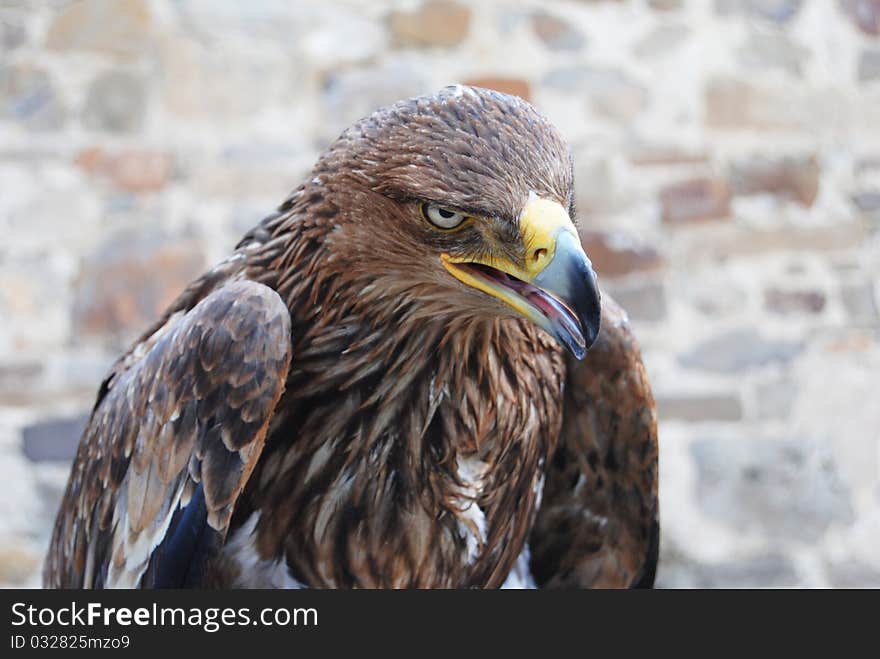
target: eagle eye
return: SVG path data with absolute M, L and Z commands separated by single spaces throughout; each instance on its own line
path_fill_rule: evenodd
M 426 203 L 422 205 L 422 214 L 430 223 L 439 228 L 444 229 L 453 229 L 459 226 L 466 218 L 465 214 Z

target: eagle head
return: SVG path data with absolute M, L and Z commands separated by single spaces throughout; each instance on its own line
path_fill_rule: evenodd
M 311 179 L 337 211 L 334 229 L 326 239 L 326 247 L 351 275 L 387 293 L 385 300 L 419 300 L 425 313 L 467 318 L 506 315 L 523 316 L 548 332 L 580 360 L 599 333 L 600 297 L 596 275 L 581 245 L 573 220 L 574 212 L 572 163 L 569 149 L 555 127 L 525 100 L 489 90 L 457 85 L 381 109 L 344 132 L 319 159 Z

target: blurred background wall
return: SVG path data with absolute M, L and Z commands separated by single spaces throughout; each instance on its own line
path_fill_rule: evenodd
M 880 586 L 880 237 L 880 2 L 867 0 L 398 1 L 174 0 L 0 1 L 0 585 L 36 585 L 49 529 L 82 425 L 105 369 L 193 276 L 231 250 L 240 235 L 269 211 L 302 179 L 318 153 L 349 123 L 379 106 L 456 81 L 498 88 L 530 99 L 557 123 L 573 145 L 582 235 L 606 288 L 627 308 L 643 346 L 660 413 L 662 544 L 659 584 L 666 586 Z

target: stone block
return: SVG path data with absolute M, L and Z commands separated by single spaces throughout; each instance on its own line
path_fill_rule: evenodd
M 720 16 L 738 15 L 762 18 L 776 23 L 783 24 L 787 22 L 797 14 L 803 4 L 803 0 L 715 0 L 715 10 Z
M 849 283 L 842 285 L 840 290 L 841 300 L 848 315 L 853 323 L 861 325 L 872 325 L 880 322 L 880 313 L 878 313 L 878 303 L 874 285 L 869 281 L 858 283 Z
M 35 581 L 38 582 L 36 575 L 42 562 L 41 550 L 32 542 L 13 541 L 9 538 L 0 539 L 0 584 L 6 587 L 18 587 L 33 586 Z
M 174 158 L 168 152 L 142 149 L 126 149 L 112 152 L 99 147 L 92 147 L 80 151 L 76 159 L 78 165 L 91 175 L 108 180 L 119 189 L 135 194 L 156 192 L 162 189 L 170 182 L 175 170 Z
M 72 50 L 90 51 L 124 57 L 138 57 L 148 52 L 147 48 L 152 20 L 149 5 L 143 0 L 81 0 L 69 3 L 51 20 L 46 37 L 46 46 L 51 50 L 65 51 Z
M 869 588 L 876 589 L 880 588 L 880 568 L 865 563 L 861 561 L 840 561 L 838 562 L 829 562 L 826 566 L 826 571 L 830 585 L 834 588 L 844 588 L 848 589 L 859 588 Z
M 202 250 L 194 240 L 167 236 L 154 230 L 120 233 L 107 239 L 82 263 L 74 288 L 73 325 L 75 338 L 97 338 L 130 341 L 157 320 L 164 310 L 190 282 L 203 272 L 205 265 Z
M 798 340 L 769 338 L 751 328 L 726 331 L 701 342 L 692 349 L 679 357 L 679 363 L 684 367 L 722 373 L 737 373 L 763 367 L 772 364 L 787 364 L 801 353 L 804 347 L 802 342 Z
M 533 32 L 537 37 L 548 49 L 556 51 L 577 50 L 585 45 L 586 39 L 580 30 L 569 21 L 542 10 L 531 14 L 531 24 Z
M 880 0 L 838 0 L 838 4 L 845 15 L 855 27 L 863 33 L 875 37 L 880 36 Z
M 790 90 L 782 90 L 778 86 L 760 85 L 750 80 L 741 79 L 730 75 L 716 75 L 709 78 L 705 88 L 705 119 L 707 126 L 713 129 L 728 130 L 796 131 L 803 127 L 811 109 L 803 107 L 804 103 L 811 102 L 816 103 L 818 97 L 811 97 L 807 94 L 802 94 L 803 98 L 799 97 Z M 835 96 L 827 102 L 832 104 L 840 98 Z
M 782 379 L 763 383 L 758 386 L 756 392 L 757 414 L 759 419 L 781 420 L 789 418 L 798 392 L 798 386 L 794 381 L 787 379 Z
M 393 11 L 389 16 L 389 26 L 396 44 L 404 46 L 437 47 L 451 47 L 460 43 L 468 36 L 472 12 L 466 5 L 446 0 L 429 0 L 411 11 Z
M 6 357 L 0 365 L 0 405 L 18 406 L 30 404 L 38 396 L 37 392 L 44 372 L 44 367 L 40 361 L 30 360 L 17 360 Z
M 663 57 L 675 52 L 691 36 L 691 30 L 685 24 L 673 23 L 658 25 L 652 29 L 635 44 L 633 51 L 637 57 L 648 60 L 652 60 L 659 57 Z
M 731 166 L 729 177 L 732 190 L 735 195 L 752 195 L 762 193 L 772 194 L 794 200 L 806 207 L 811 207 L 815 201 L 819 191 L 821 168 L 815 156 L 771 158 L 758 156 L 735 161 Z
M 624 232 L 581 230 L 580 235 L 583 246 L 600 277 L 614 277 L 639 272 L 656 270 L 664 267 L 664 260 L 655 248 L 635 240 Z
M 826 296 L 822 291 L 806 289 L 787 289 L 775 287 L 769 287 L 764 292 L 764 308 L 772 313 L 780 315 L 803 314 L 817 314 L 822 312 L 826 305 Z
M 677 420 L 691 422 L 724 421 L 736 421 L 741 420 L 743 415 L 742 405 L 739 395 L 733 392 L 717 394 L 682 394 L 658 393 L 656 399 L 658 418 L 661 423 L 665 420 Z
M 662 556 L 658 569 L 657 586 L 663 588 L 782 588 L 802 585 L 792 560 L 783 554 L 771 553 L 724 561 L 707 563 L 674 556 L 667 560 Z
M 0 64 L 0 118 L 14 119 L 30 130 L 39 131 L 52 131 L 60 129 L 66 121 L 66 109 L 59 98 L 49 74 L 42 69 L 29 63 Z
M 375 67 L 371 66 L 348 69 L 332 72 L 325 78 L 320 99 L 326 128 L 325 132 L 327 137 L 334 138 L 352 123 L 379 108 L 402 99 L 431 91 L 422 71 L 409 62 L 397 61 Z
M 648 107 L 650 96 L 646 87 L 623 70 L 600 68 L 579 65 L 571 66 L 566 65 L 551 69 L 542 77 L 542 84 L 556 91 L 586 98 L 589 107 L 596 115 L 613 121 L 623 123 L 633 120 Z
M 859 211 L 866 213 L 872 213 L 880 211 L 880 192 L 868 191 L 854 193 L 851 198 L 853 203 Z
M 522 98 L 526 100 L 532 100 L 531 87 L 528 81 L 522 78 L 501 76 L 484 76 L 480 77 L 467 78 L 462 84 L 490 89 Z
M 648 4 L 652 9 L 663 12 L 677 10 L 683 7 L 683 0 L 648 0 Z
M 659 192 L 663 223 L 678 224 L 728 218 L 731 210 L 730 205 L 731 194 L 727 182 L 722 179 L 698 178 L 666 186 Z
M 8 17 L 0 16 L 0 51 L 11 51 L 19 47 L 25 43 L 27 39 L 27 31 L 23 19 L 12 17 Z
M 84 125 L 89 129 L 114 133 L 128 133 L 136 131 L 142 127 L 146 113 L 147 92 L 145 80 L 141 76 L 124 71 L 109 71 L 97 77 L 90 85 L 82 118 Z
M 796 42 L 789 36 L 783 33 L 772 33 L 752 32 L 748 37 L 737 53 L 739 61 L 746 67 L 761 71 L 769 69 L 778 69 L 795 76 L 800 76 L 804 66 L 809 60 L 812 52 L 805 46 Z
M 846 525 L 852 522 L 854 513 L 847 484 L 842 481 L 832 456 L 825 446 L 800 438 L 781 439 L 740 437 L 736 438 L 706 438 L 697 440 L 690 446 L 697 470 L 697 500 L 704 513 L 717 523 L 726 524 L 742 532 L 756 532 L 769 539 L 816 542 L 832 524 Z
M 26 426 L 22 429 L 22 450 L 25 456 L 32 462 L 42 462 L 53 461 L 70 462 L 75 456 L 78 445 L 89 418 L 89 414 L 85 413 L 70 417 L 46 419 Z M 99 383 L 95 382 L 96 391 Z
M 859 57 L 857 68 L 857 77 L 859 82 L 865 83 L 874 81 L 880 79 L 880 50 L 872 50 L 863 50 Z
M 630 318 L 635 321 L 654 322 L 659 322 L 665 319 L 667 314 L 667 305 L 665 289 L 660 281 L 614 281 L 605 283 L 608 291 L 612 296 L 625 310 Z

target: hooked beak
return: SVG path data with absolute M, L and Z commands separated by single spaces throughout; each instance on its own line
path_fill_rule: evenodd
M 575 228 L 562 205 L 554 201 L 539 198 L 532 194 L 520 217 L 520 224 L 525 250 L 524 265 L 515 264 L 505 258 L 491 256 L 478 258 L 458 257 L 442 254 L 441 259 L 445 268 L 460 281 L 499 299 L 552 335 L 578 359 L 582 359 L 598 335 L 600 324 L 600 295 L 595 272 L 581 245 Z

